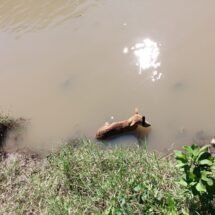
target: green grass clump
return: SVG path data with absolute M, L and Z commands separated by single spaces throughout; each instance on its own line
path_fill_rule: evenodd
M 102 150 L 93 145 L 73 149 L 69 146 L 63 150 L 56 156 L 52 157 L 51 159 L 54 164 L 66 178 L 66 184 L 68 187 L 70 200 L 71 196 L 75 205 L 72 206 L 68 204 L 69 208 L 77 207 L 79 212 L 113 214 L 128 214 L 155 213 L 167 211 L 173 211 L 178 208 L 173 197 L 173 196 L 177 198 L 177 191 L 173 181 L 175 173 L 175 169 L 171 162 L 163 162 L 157 158 L 155 154 L 149 154 L 143 149 L 124 149 Z
M 0 114 L 0 124 L 10 127 L 11 126 L 14 124 L 15 124 L 15 119 L 7 115 Z
M 58 152 L 51 155 L 46 159 L 34 161 L 17 159 L 9 164 L 5 161 L 0 164 L 0 214 L 54 214 L 58 215 L 75 214 L 138 214 L 194 214 L 199 208 L 190 209 L 196 199 L 189 194 L 184 192 L 183 188 L 177 182 L 180 173 L 175 166 L 174 158 L 170 156 L 160 158 L 154 153 L 148 152 L 143 148 L 125 148 L 104 149 L 100 146 L 87 141 L 79 146 L 66 145 Z

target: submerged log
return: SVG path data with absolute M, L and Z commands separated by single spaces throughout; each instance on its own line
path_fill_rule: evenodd
M 105 125 L 98 129 L 97 133 L 96 134 L 96 139 L 101 140 L 102 140 L 113 137 L 117 135 L 120 135 L 128 132 L 135 131 L 139 125 L 140 126 L 146 128 L 150 126 L 152 126 L 145 120 L 145 116 L 142 115 L 138 113 L 138 110 L 136 110 L 134 115 L 129 118 L 129 119 L 117 122 L 110 123 L 112 124 L 106 123 Z

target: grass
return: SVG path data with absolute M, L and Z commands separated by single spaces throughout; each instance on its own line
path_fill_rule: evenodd
M 168 156 L 161 158 L 154 153 L 148 152 L 144 147 L 140 148 L 123 148 L 105 149 L 101 146 L 86 141 L 78 146 L 66 145 L 57 152 L 52 154 L 45 159 L 34 159 L 17 155 L 2 160 L 0 164 L 0 214 L 52 214 L 56 215 L 77 214 L 102 214 L 106 215 L 111 214 L 166 214 L 170 215 L 181 214 L 198 214 L 198 202 L 191 194 L 185 193 L 183 189 L 177 182 L 179 176 L 179 172 L 175 167 L 175 162 L 172 156 Z
M 0 124 L 10 127 L 11 126 L 14 124 L 15 124 L 16 120 L 10 116 L 8 115 L 6 115 L 0 114 Z

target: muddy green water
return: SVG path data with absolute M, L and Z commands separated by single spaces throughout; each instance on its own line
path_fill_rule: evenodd
M 215 135 L 214 121 L 215 107 L 214 91 L 215 87 L 215 15 L 214 11 L 215 1 L 189 0 L 161 0 L 79 0 L 0 0 L 0 111 L 11 115 L 20 116 L 31 119 L 31 126 L 29 130 L 30 139 L 24 143 L 42 150 L 55 148 L 63 138 L 83 136 L 94 137 L 96 129 L 107 121 L 121 120 L 130 116 L 136 106 L 144 114 L 153 126 L 152 135 L 149 141 L 150 148 L 161 150 L 191 142 L 198 131 L 203 131 L 208 135 Z M 131 143 L 137 141 L 130 137 L 122 140 Z

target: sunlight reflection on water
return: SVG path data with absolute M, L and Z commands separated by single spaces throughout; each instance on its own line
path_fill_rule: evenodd
M 152 40 L 148 38 L 146 38 L 141 42 L 136 44 L 130 48 L 126 47 L 123 49 L 123 53 L 126 54 L 130 51 L 135 55 L 137 61 L 135 65 L 139 67 L 139 74 L 141 75 L 143 71 L 145 71 L 147 70 L 151 72 L 151 76 L 150 77 L 152 82 L 154 82 L 160 80 L 162 76 L 162 72 L 158 72 L 158 68 L 161 66 L 161 62 L 159 60 L 160 53 L 160 49 L 158 44 Z

